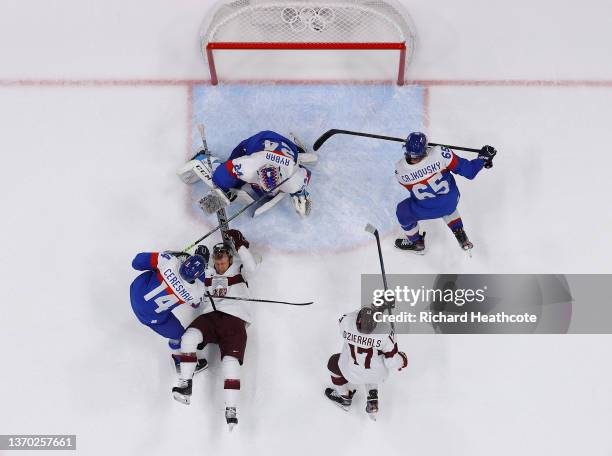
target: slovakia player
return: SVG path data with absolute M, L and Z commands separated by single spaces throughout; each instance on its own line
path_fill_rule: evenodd
M 246 327 L 251 323 L 252 319 L 248 303 L 240 300 L 228 300 L 223 297 L 249 297 L 248 281 L 258 265 L 249 250 L 249 243 L 238 230 L 228 230 L 227 233 L 234 243 L 238 258 L 233 257 L 231 246 L 223 243 L 213 246 L 214 265 L 207 270 L 205 282 L 207 291 L 213 297 L 209 301 L 205 301 L 201 315 L 192 322 L 185 332 L 181 340 L 181 357 L 179 385 L 172 389 L 174 398 L 181 403 L 189 404 L 192 392 L 192 378 L 196 364 L 196 348 L 202 348 L 209 343 L 219 344 L 224 378 L 225 416 L 230 430 L 238 423 L 237 412 L 237 404 L 241 383 L 241 367 L 243 363 L 247 339 Z
M 194 183 L 200 176 L 212 189 L 200 202 L 202 209 L 209 214 L 230 204 L 236 197 L 236 192 L 245 184 L 249 184 L 257 196 L 268 195 L 274 205 L 287 193 L 291 196 L 293 205 L 298 214 L 304 217 L 309 215 L 311 210 L 311 201 L 307 188 L 312 173 L 300 163 L 300 157 L 314 155 L 305 151 L 302 146 L 273 131 L 261 131 L 238 144 L 231 153 L 228 160 L 222 161 L 215 157 L 211 157 L 213 170 L 209 169 L 207 161 L 203 152 L 199 153 L 177 172 L 185 183 Z
M 395 244 L 397 248 L 423 254 L 425 249 L 424 237 L 426 233 L 420 234 L 418 221 L 443 218 L 455 236 L 462 249 L 469 250 L 473 247 L 464 230 L 461 217 L 457 209 L 460 193 L 452 173 L 461 175 L 471 180 L 485 167 L 490 169 L 496 150 L 491 146 L 484 146 L 476 159 L 467 160 L 458 156 L 451 150 L 443 146 L 427 147 L 427 137 L 421 132 L 413 132 L 408 137 L 405 144 L 405 157 L 397 162 L 395 172 L 398 182 L 409 191 L 409 196 L 398 204 L 396 212 L 397 218 L 406 236 L 395 240 Z
M 130 295 L 132 308 L 139 321 L 167 339 L 170 348 L 177 353 L 180 346 L 180 340 L 185 330 L 179 320 L 171 311 L 179 305 L 186 304 L 198 309 L 204 296 L 205 287 L 204 282 L 206 265 L 208 258 L 208 252 L 206 248 L 199 248 L 196 255 L 178 254 L 170 252 L 156 253 L 138 253 L 132 262 L 132 267 L 139 271 L 145 271 L 134 280 L 130 287 Z M 206 359 L 200 359 L 197 368 L 198 372 L 207 367 Z M 178 372 L 178 358 L 173 356 Z
M 373 334 L 377 324 L 374 317 L 375 310 L 371 307 L 364 307 L 358 311 L 344 315 L 339 322 L 341 335 L 344 341 L 341 353 L 332 355 L 329 359 L 328 364 L 332 382 L 336 388 L 326 388 L 325 396 L 346 411 L 350 408 L 358 385 L 364 385 L 367 393 L 366 411 L 369 417 L 374 419 L 379 408 L 378 399 L 379 384 L 387 378 L 390 370 L 396 370 L 400 371 L 408 366 L 408 360 L 406 354 L 398 350 L 397 344 L 388 333 Z

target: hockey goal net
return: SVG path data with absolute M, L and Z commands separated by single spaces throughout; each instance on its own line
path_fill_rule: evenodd
M 397 83 L 403 85 L 405 69 L 411 59 L 415 44 L 415 33 L 412 21 L 402 6 L 392 0 L 347 0 L 343 1 L 327 0 L 320 1 L 312 0 L 236 0 L 221 2 L 214 7 L 201 29 L 201 42 L 202 50 L 209 67 L 212 85 L 218 84 L 218 70 L 215 59 L 218 52 L 228 50 L 259 51 L 318 51 L 322 52 L 337 51 L 349 52 L 353 56 L 355 51 L 392 51 L 397 65 Z

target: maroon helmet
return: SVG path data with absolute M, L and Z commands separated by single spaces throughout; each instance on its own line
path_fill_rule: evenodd
M 370 334 L 376 329 L 377 323 L 374 319 L 374 315 L 375 311 L 373 308 L 368 306 L 360 309 L 357 316 L 356 325 L 359 332 L 363 334 Z

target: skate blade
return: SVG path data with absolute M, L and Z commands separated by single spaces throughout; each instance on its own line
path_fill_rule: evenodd
M 173 392 L 173 397 L 176 401 L 185 405 L 190 405 L 190 396 L 186 396 L 181 394 L 177 392 Z
M 418 251 L 412 250 L 403 250 L 415 255 L 420 256 L 424 256 L 426 252 L 425 250 Z
M 340 409 L 345 412 L 347 412 L 349 411 L 349 407 L 347 407 L 333 401 L 330 401 Z
M 411 250 L 402 249 L 399 247 L 395 246 L 395 248 L 403 252 L 407 252 L 412 254 L 421 256 L 425 255 L 426 251 L 426 249 L 421 251 Z
M 228 425 L 228 431 L 231 432 L 232 432 L 235 427 L 236 427 L 237 423 L 227 423 Z
M 375 422 L 377 421 L 377 414 L 376 412 L 374 413 L 367 413 L 369 419 Z
M 209 365 L 208 363 L 206 366 L 198 370 L 195 370 L 194 372 L 194 376 L 208 369 Z
M 339 408 L 345 412 L 347 412 L 349 411 L 349 407 L 343 405 L 330 399 L 326 394 L 325 396 L 325 391 L 323 394 L 325 398 L 327 401 L 332 403 Z
M 471 248 L 463 249 L 463 250 L 466 254 L 468 258 L 472 258 L 472 251 L 473 247 L 469 247 Z

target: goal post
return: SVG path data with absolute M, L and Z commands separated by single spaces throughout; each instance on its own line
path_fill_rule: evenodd
M 405 70 L 413 55 L 415 44 L 415 32 L 410 16 L 393 0 L 348 0 L 343 1 L 329 0 L 284 0 L 280 1 L 264 0 L 238 0 L 219 2 L 201 28 L 201 46 L 210 70 L 211 84 L 216 85 L 219 80 L 215 57 L 217 51 L 231 50 L 331 51 L 397 51 L 397 84 L 403 85 L 405 77 Z

